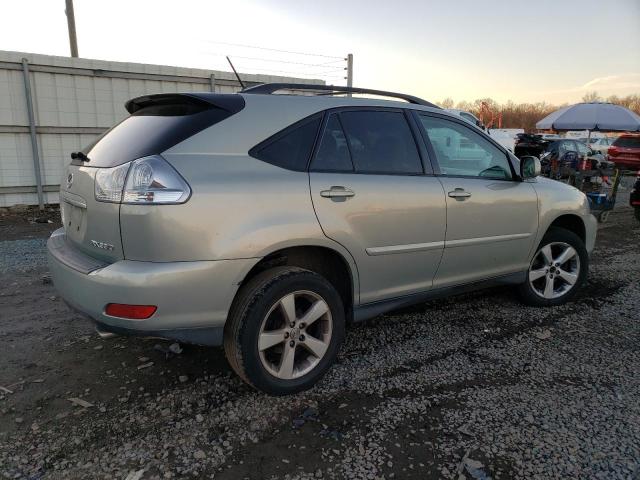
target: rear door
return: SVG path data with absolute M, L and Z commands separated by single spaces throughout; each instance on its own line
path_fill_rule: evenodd
M 430 289 L 441 257 L 444 243 L 446 208 L 441 184 L 431 173 L 427 162 L 427 175 L 420 158 L 426 155 L 415 142 L 417 131 L 412 119 L 401 110 L 391 109 L 344 109 L 325 116 L 325 127 L 310 168 L 310 189 L 315 210 L 324 233 L 347 248 L 356 261 L 360 282 L 360 303 L 367 303 Z
M 528 256 L 538 228 L 537 196 L 532 184 L 518 180 L 505 151 L 479 132 L 459 121 L 435 114 L 416 113 L 419 123 L 422 127 L 425 138 L 437 162 L 439 179 L 443 183 L 447 207 L 447 228 L 444 255 L 433 286 L 458 285 L 525 270 L 528 265 Z

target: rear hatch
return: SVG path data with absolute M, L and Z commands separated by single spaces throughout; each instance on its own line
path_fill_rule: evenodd
M 126 108 L 132 114 L 112 128 L 83 150 L 85 161 L 75 158 L 68 167 L 61 183 L 61 214 L 67 242 L 91 256 L 109 262 L 113 262 L 125 258 L 121 240 L 120 221 L 120 199 L 111 202 L 95 200 L 96 176 L 101 170 L 122 166 L 120 174 L 126 173 L 128 163 L 140 158 L 159 154 L 198 132 L 227 118 L 243 108 L 245 103 L 240 95 L 201 94 L 163 94 L 140 97 L 127 102 Z M 149 208 L 162 208 L 162 205 L 149 205 Z
M 60 204 L 62 220 L 66 235 L 66 240 L 84 252 L 96 258 L 110 262 L 124 258 L 120 238 L 119 215 L 120 204 L 114 203 L 96 202 L 94 195 L 94 182 L 97 169 L 73 164 L 67 168 L 66 175 L 62 182 Z

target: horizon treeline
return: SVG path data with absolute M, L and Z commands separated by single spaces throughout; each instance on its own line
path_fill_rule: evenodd
M 546 102 L 528 103 L 516 103 L 510 100 L 501 104 L 490 98 L 477 99 L 473 102 L 465 101 L 455 102 L 450 97 L 436 103 L 443 108 L 453 108 L 468 111 L 479 117 L 482 103 L 485 102 L 495 114 L 502 113 L 502 128 L 524 128 L 526 132 L 536 131 L 535 123 L 554 111 L 571 104 L 568 103 L 554 105 Z M 600 96 L 595 92 L 590 92 L 583 96 L 582 101 L 587 102 L 602 101 L 623 106 L 640 115 L 640 94 L 633 94 L 621 97 L 614 95 L 605 98 Z M 497 128 L 497 119 L 492 128 Z

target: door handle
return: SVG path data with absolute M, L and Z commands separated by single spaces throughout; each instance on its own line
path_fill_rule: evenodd
M 340 186 L 333 186 L 328 190 L 324 190 L 320 192 L 320 195 L 325 198 L 346 198 L 355 196 L 355 192 L 348 188 Z
M 452 191 L 449 191 L 448 194 L 449 197 L 458 199 L 463 200 L 466 198 L 471 197 L 471 193 L 466 191 L 462 188 L 457 188 Z

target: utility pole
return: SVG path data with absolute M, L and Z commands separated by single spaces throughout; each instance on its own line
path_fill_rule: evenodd
M 353 87 L 353 54 L 349 53 L 347 57 L 347 86 L 349 87 Z M 351 97 L 351 93 L 348 93 L 348 96 Z
M 74 13 L 73 0 L 66 0 L 66 8 L 65 12 L 67 17 L 68 29 L 70 46 L 71 56 L 77 58 L 78 56 L 78 50 L 76 33 L 75 18 Z

